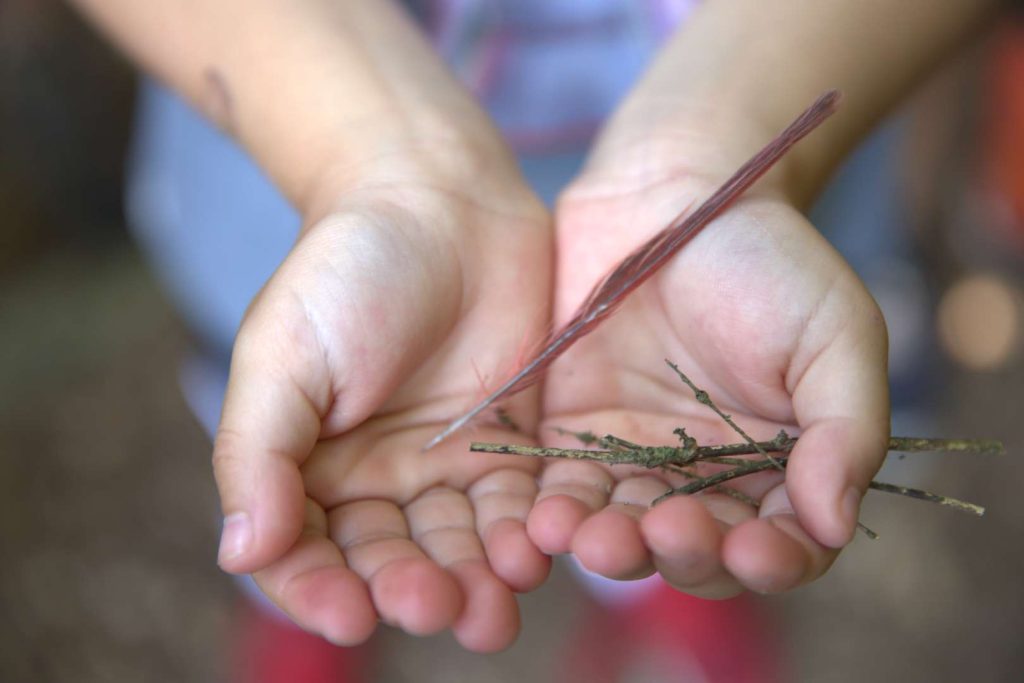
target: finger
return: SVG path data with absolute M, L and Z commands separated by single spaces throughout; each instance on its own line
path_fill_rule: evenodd
M 542 472 L 537 500 L 527 519 L 527 531 L 532 542 L 543 552 L 550 555 L 570 552 L 573 538 L 582 523 L 593 513 L 605 507 L 614 484 L 613 478 L 605 468 L 595 464 L 580 462 L 556 462 L 546 464 Z
M 608 506 L 582 523 L 572 542 L 572 550 L 584 567 L 593 572 L 611 579 L 630 580 L 646 577 L 654 572 L 654 567 L 640 531 L 640 521 L 648 510 L 651 501 L 666 490 L 665 482 L 655 477 L 629 477 L 618 484 L 613 491 Z
M 741 524 L 726 536 L 722 551 L 723 560 L 728 570 L 744 585 L 752 590 L 763 593 L 774 593 L 790 590 L 820 577 L 829 568 L 839 551 L 821 545 L 807 532 L 798 520 L 788 499 L 785 486 L 781 485 L 768 493 L 762 503 L 759 517 Z
M 304 529 L 299 539 L 281 559 L 253 575 L 254 580 L 268 597 L 280 607 L 301 627 L 318 634 L 337 645 L 354 645 L 364 642 L 372 634 L 377 622 L 377 615 L 371 602 L 369 593 L 363 580 L 347 568 L 339 548 L 327 537 L 327 522 L 323 509 L 307 499 Z
M 285 353 L 283 348 L 290 344 L 314 343 L 307 339 L 284 339 L 278 334 L 262 332 L 258 319 L 246 323 L 236 342 L 222 417 L 214 445 L 213 466 L 225 518 L 218 558 L 221 568 L 234 573 L 249 573 L 263 568 L 279 558 L 294 544 L 302 529 L 305 497 L 298 466 L 310 451 L 320 433 L 320 416 L 327 409 L 326 391 L 315 389 L 322 384 L 313 378 L 327 375 L 322 363 L 292 349 Z M 287 329 L 292 322 L 283 314 L 279 322 L 281 329 Z
M 699 496 L 677 496 L 660 503 L 644 516 L 641 526 L 644 541 L 651 553 L 655 568 L 668 583 L 679 590 L 707 599 L 724 599 L 742 592 L 743 586 L 723 567 L 721 550 L 725 535 L 733 526 L 756 516 L 752 508 L 726 496 L 711 494 Z
M 527 592 L 538 588 L 549 575 L 551 564 L 550 558 L 539 550 L 527 535 L 526 522 L 537 495 L 538 486 L 534 475 L 521 471 L 504 469 L 484 476 L 472 485 L 467 493 L 474 509 L 477 533 L 483 541 L 488 561 L 494 573 L 514 591 Z
M 886 340 L 884 324 L 880 313 L 865 291 L 848 297 L 862 302 L 860 309 L 843 311 L 842 333 L 816 354 L 793 389 L 793 404 L 797 421 L 803 431 L 790 457 L 787 469 L 787 490 L 797 515 L 807 531 L 821 544 L 838 549 L 849 542 L 854 534 L 861 500 L 871 479 L 881 466 L 886 452 L 889 433 L 889 407 L 886 365 Z M 806 336 L 814 339 L 819 321 L 810 322 Z M 839 316 L 824 305 L 818 317 Z
M 374 606 L 381 619 L 414 635 L 426 635 L 436 633 L 452 625 L 462 610 L 463 596 L 456 581 L 425 554 L 410 538 L 405 515 L 391 502 L 372 500 L 347 503 L 328 512 L 329 536 L 341 549 L 348 564 L 368 585 Z
M 477 652 L 494 652 L 508 647 L 516 638 L 519 628 L 518 606 L 511 591 L 489 568 L 480 539 L 477 533 L 473 509 L 465 495 L 450 488 L 439 487 L 428 491 L 406 506 L 405 511 L 412 538 L 433 561 L 452 572 L 465 599 L 460 613 L 452 626 L 456 640 L 467 649 Z
M 311 227 L 270 281 L 246 317 L 235 345 L 228 389 L 214 454 L 216 476 L 226 519 L 220 554 L 221 566 L 232 572 L 252 572 L 281 556 L 298 537 L 302 524 L 303 491 L 296 467 L 307 458 L 318 437 L 344 433 L 370 416 L 424 361 L 450 331 L 463 300 L 455 255 L 427 231 L 407 229 L 417 221 L 402 209 L 352 204 L 347 211 Z M 425 264 L 394 278 L 394 263 Z M 388 344 L 373 343 L 377 339 L 388 339 Z M 435 255 L 424 262 L 424 253 Z

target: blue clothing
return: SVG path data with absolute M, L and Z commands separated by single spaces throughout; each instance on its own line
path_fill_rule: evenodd
M 695 2 L 691 0 L 515 0 L 421 0 L 411 4 L 440 53 L 494 119 L 520 154 L 525 174 L 542 198 L 550 202 L 578 169 L 594 131 L 639 76 L 661 42 Z M 210 350 L 226 357 L 247 305 L 287 253 L 299 230 L 300 218 L 239 147 L 170 92 L 151 81 L 141 87 L 128 198 L 129 219 L 139 241 L 185 318 Z

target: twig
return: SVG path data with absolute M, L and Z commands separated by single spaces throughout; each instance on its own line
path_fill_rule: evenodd
M 735 479 L 778 467 L 782 467 L 785 460 L 772 462 L 764 460 L 762 461 L 741 461 L 745 464 L 735 466 L 731 469 L 721 471 L 693 481 L 683 486 L 671 490 L 654 499 L 652 507 L 667 498 L 676 495 L 691 495 Z
M 675 363 L 667 359 L 666 363 L 693 392 L 697 401 L 708 407 L 717 414 L 753 448 L 777 469 L 781 470 L 782 466 L 763 448 L 732 420 L 731 416 L 720 410 L 712 400 L 707 392 L 697 387 L 681 370 Z
M 880 535 L 862 523 L 858 521 L 856 525 L 858 529 L 862 531 L 870 540 L 878 540 Z
M 688 484 L 665 493 L 652 501 L 652 507 L 667 498 L 676 495 L 691 495 L 712 487 L 718 486 L 727 481 L 771 469 L 773 465 L 766 461 L 739 461 L 745 464 L 695 480 Z M 985 508 L 975 504 L 922 490 L 872 480 L 869 485 L 870 489 L 935 503 L 980 516 L 984 516 Z M 788 456 L 784 456 L 778 461 L 784 466 L 788 461 Z
M 755 508 L 760 508 L 760 502 L 739 490 L 722 485 L 714 487 L 715 491 L 729 496 Z M 668 471 L 682 475 L 689 479 L 700 479 L 699 475 L 695 474 L 684 467 L 673 463 L 668 463 L 662 467 Z
M 606 464 L 626 464 L 653 469 L 675 461 L 680 452 L 678 448 L 669 446 L 659 447 L 640 447 L 636 450 L 598 450 L 550 448 L 482 442 L 471 442 L 469 451 L 541 457 L 552 457 L 594 461 Z
M 550 448 L 480 442 L 472 442 L 470 451 L 540 457 L 548 457 L 595 461 L 606 464 L 625 464 L 650 468 L 678 465 L 672 458 L 682 450 L 668 446 L 653 447 L 641 446 L 636 450 L 597 450 Z M 733 466 L 732 470 L 726 470 L 704 477 L 700 477 L 655 499 L 652 506 L 673 495 L 692 494 L 718 486 L 728 481 L 774 468 L 773 464 L 767 461 L 733 459 L 719 454 L 725 452 L 740 454 L 750 454 L 739 449 L 751 447 L 747 444 L 729 444 L 724 446 L 698 447 L 696 461 Z M 980 516 L 985 513 L 982 506 L 922 490 L 872 480 L 870 488 L 947 506 Z M 919 443 L 917 451 L 938 450 L 942 444 L 956 443 L 955 451 L 1001 453 L 1003 448 L 993 449 L 991 441 L 910 439 L 903 437 L 895 437 L 889 442 L 904 443 L 912 441 Z M 776 461 L 784 467 L 788 462 L 788 454 L 781 454 Z M 925 448 L 925 442 L 936 444 L 936 448 Z M 761 442 L 763 447 L 774 442 Z M 673 466 L 672 471 L 679 471 Z
M 495 411 L 495 415 L 500 425 L 516 433 L 522 433 L 521 429 L 504 407 L 498 407 Z
M 723 485 L 715 485 L 713 490 L 731 497 L 756 509 L 760 509 L 761 503 L 752 497 L 739 490 Z M 666 470 L 680 474 L 690 479 L 700 479 L 700 477 L 683 467 L 670 463 L 664 466 Z M 858 521 L 857 528 L 863 532 L 869 539 L 876 540 L 880 537 L 875 531 Z M 720 462 L 729 460 L 729 464 L 737 461 L 727 458 L 709 458 L 708 461 L 713 462 Z M 785 435 L 785 432 L 780 432 L 781 435 Z
M 975 504 L 921 490 L 876 481 L 872 481 L 869 485 L 871 489 L 884 492 L 897 494 L 916 499 L 947 506 L 979 516 L 984 516 L 985 508 Z
M 574 431 L 555 426 L 551 428 L 560 435 L 566 435 L 575 437 L 579 442 L 585 445 L 590 445 L 596 443 L 599 439 L 596 434 L 588 430 L 580 431 Z
M 945 452 L 967 452 L 990 455 L 1005 455 L 1005 449 L 1002 441 L 981 439 L 977 440 L 920 438 L 914 437 L 892 437 L 889 441 L 888 450 L 907 453 L 940 451 Z
M 626 464 L 652 468 L 663 466 L 662 462 L 669 464 L 680 464 L 673 456 L 682 453 L 683 449 L 670 446 L 649 446 L 637 445 L 633 450 L 545 448 L 521 445 L 483 442 L 471 442 L 470 451 L 541 457 L 553 457 L 589 460 L 610 464 Z M 914 437 L 891 437 L 888 444 L 888 450 L 902 452 L 956 452 L 999 455 L 1006 454 L 1003 446 L 999 441 L 962 439 L 930 439 Z M 735 443 L 709 446 L 700 446 L 694 449 L 693 462 L 702 461 L 714 462 L 720 459 L 737 455 L 752 455 L 760 452 L 748 443 Z M 800 438 L 781 433 L 774 440 L 757 442 L 757 446 L 770 452 L 785 454 L 790 453 Z M 736 460 L 732 462 L 721 460 L 719 464 L 734 464 L 751 462 L 747 460 Z M 594 441 L 601 440 L 594 436 Z M 590 432 L 579 432 L 584 435 Z
M 652 469 L 658 468 L 685 476 L 690 483 L 669 490 L 652 501 L 651 507 L 672 496 L 696 494 L 709 489 L 731 496 L 757 508 L 760 503 L 741 491 L 723 485 L 727 482 L 771 469 L 785 470 L 792 450 L 800 439 L 781 431 L 770 441 L 756 442 L 712 401 L 708 393 L 695 385 L 673 362 L 666 360 L 667 364 L 694 393 L 697 401 L 709 407 L 744 439 L 745 443 L 701 447 L 682 427 L 673 430 L 679 440 L 679 446 L 644 446 L 610 434 L 600 437 L 589 431 L 577 432 L 556 428 L 559 433 L 573 435 L 585 445 L 598 444 L 601 450 L 551 448 L 475 442 L 470 445 L 470 451 L 596 461 L 607 465 L 626 464 Z M 902 452 L 947 451 L 980 453 L 1000 455 L 1004 453 L 1003 443 L 993 440 L 934 439 L 910 437 L 891 437 L 888 444 L 888 450 Z M 984 508 L 975 504 L 922 490 L 872 480 L 869 485 L 871 489 L 935 503 L 980 516 L 984 514 Z M 731 467 L 703 477 L 689 470 L 700 462 Z M 856 526 L 870 538 L 877 539 L 879 535 L 858 521 Z M 756 454 L 763 456 L 763 461 L 733 457 Z
M 888 440 L 887 451 L 906 453 L 942 452 L 975 453 L 981 455 L 1006 455 L 1004 446 L 1001 441 L 981 439 L 956 439 L 909 437 L 894 436 Z M 758 449 L 746 443 L 737 443 L 714 446 L 702 446 L 697 449 L 697 460 L 719 456 L 748 455 L 760 453 Z M 759 447 L 769 452 L 778 453 L 789 453 L 798 442 L 798 437 L 791 437 L 783 431 L 774 440 L 757 442 Z

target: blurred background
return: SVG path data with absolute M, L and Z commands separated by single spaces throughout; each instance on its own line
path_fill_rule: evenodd
M 122 183 L 131 127 L 135 77 L 130 68 L 56 0 L 0 1 L 0 681 L 223 681 L 229 622 L 237 604 L 236 588 L 215 566 L 218 509 L 208 461 L 209 443 L 180 397 L 177 372 L 190 337 L 129 240 L 122 209 Z M 985 40 L 956 59 L 900 111 L 887 174 L 900 199 L 899 218 L 913 258 L 870 260 L 866 279 L 873 281 L 893 332 L 894 351 L 930 358 L 907 382 L 913 385 L 902 420 L 936 436 L 999 438 L 1007 445 L 1008 456 L 912 455 L 889 466 L 889 479 L 975 501 L 989 508 L 982 520 L 907 499 L 870 494 L 862 519 L 882 535 L 876 542 L 859 537 L 826 578 L 794 594 L 765 601 L 779 616 L 793 681 L 1024 681 L 1024 418 L 1024 27 L 1008 17 Z M 524 598 L 524 634 L 512 650 L 490 658 L 462 653 L 448 637 L 415 640 L 384 629 L 378 645 L 390 651 L 376 678 L 385 681 L 547 681 L 589 599 L 560 566 L 546 588 Z

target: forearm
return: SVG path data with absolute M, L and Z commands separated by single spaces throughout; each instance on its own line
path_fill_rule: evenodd
M 177 90 L 244 145 L 292 201 L 307 211 L 325 184 L 341 187 L 354 180 L 369 163 L 409 155 L 418 156 L 435 171 L 455 177 L 470 170 L 475 160 L 505 155 L 505 150 L 484 115 L 449 73 L 408 17 L 391 2 L 379 0 L 218 0 L 72 0 L 123 47 L 138 63 Z
M 755 151 L 819 94 L 830 88 L 840 88 L 845 97 L 838 115 L 789 154 L 773 177 L 794 200 L 803 203 L 813 196 L 830 171 L 860 137 L 925 74 L 981 28 L 998 4 L 995 0 L 822 0 L 709 0 L 699 7 L 673 38 L 610 125 L 603 147 L 630 147 L 654 165 L 661 154 L 665 164 L 689 163 L 675 157 L 682 147 L 694 164 L 713 158 L 727 172 Z M 641 152 L 630 138 L 644 135 L 653 141 Z

